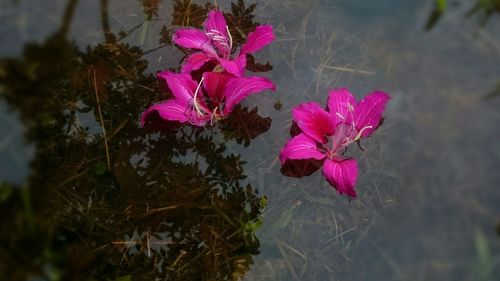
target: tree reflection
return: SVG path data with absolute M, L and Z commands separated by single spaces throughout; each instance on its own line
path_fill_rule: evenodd
M 126 44 L 124 39 L 133 31 L 120 32 L 118 37 L 110 30 L 107 0 L 101 0 L 101 17 L 105 42 L 82 51 L 66 37 L 78 0 L 70 0 L 67 4 L 61 28 L 42 44 L 26 44 L 21 58 L 0 60 L 0 96 L 13 109 L 19 112 L 26 129 L 25 138 L 36 145 L 36 156 L 31 164 L 32 170 L 25 188 L 16 188 L 4 184 L 0 185 L 0 223 L 4 230 L 0 235 L 0 275 L 10 280 L 25 280 L 29 278 L 44 278 L 48 280 L 114 280 L 121 277 L 125 280 L 150 280 L 156 278 L 171 280 L 238 280 L 249 268 L 253 255 L 258 253 L 259 242 L 254 233 L 261 223 L 261 213 L 265 205 L 265 197 L 260 197 L 250 185 L 241 183 L 245 177 L 241 155 L 226 152 L 227 140 L 234 140 L 247 146 L 251 140 L 270 128 L 271 119 L 258 116 L 257 109 L 238 108 L 232 116 L 216 127 L 201 128 L 171 126 L 153 118 L 144 129 L 138 127 L 138 115 L 151 103 L 165 98 L 169 94 L 154 76 L 145 72 L 148 65 L 140 48 Z M 188 1 L 176 1 L 173 18 L 183 22 L 177 25 L 199 24 L 184 10 L 189 8 L 192 16 L 205 18 L 210 4 L 196 5 Z M 252 31 L 246 26 L 255 22 L 241 0 L 233 6 L 232 16 L 245 15 L 245 20 L 231 27 L 245 32 Z M 156 17 L 160 1 L 140 0 L 148 19 Z M 253 62 L 254 71 L 266 71 L 271 68 Z

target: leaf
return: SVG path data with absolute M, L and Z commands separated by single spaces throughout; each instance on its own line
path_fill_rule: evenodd
M 426 31 L 430 31 L 437 23 L 443 14 L 443 12 L 439 10 L 440 9 L 436 7 L 432 12 L 429 17 L 426 23 L 425 28 Z
M 253 263 L 253 260 L 251 255 L 246 254 L 238 257 L 234 257 L 231 268 L 232 268 L 231 279 L 231 281 L 236 281 L 243 280 L 243 279 L 245 275 L 250 269 L 250 265 L 254 264 Z
M 12 194 L 13 188 L 12 186 L 6 183 L 1 182 L 0 185 L 0 202 L 5 202 L 8 198 L 9 200 L 10 195 Z
M 160 36 L 159 43 L 162 44 L 166 44 L 170 45 L 172 44 L 170 30 L 171 29 L 167 28 L 168 27 L 164 25 L 161 29 L 159 33 L 159 38 Z
M 493 267 L 493 261 L 488 242 L 482 231 L 478 230 L 476 232 L 475 239 L 476 257 L 476 261 L 473 267 L 473 271 L 476 278 L 476 280 L 483 281 L 491 280 L 491 275 Z
M 270 62 L 269 61 L 264 64 L 262 64 L 255 62 L 255 58 L 253 55 L 249 54 L 246 55 L 247 59 L 247 62 L 246 69 L 253 72 L 267 72 L 273 69 L 273 68 Z
M 99 97 L 99 102 L 104 103 L 108 100 L 109 94 L 106 87 L 107 83 L 110 79 L 110 72 L 107 63 L 104 59 L 100 59 L 94 64 L 88 66 L 88 74 L 91 79 L 92 85 L 92 91 L 95 98 L 96 90 Z
M 125 275 L 120 277 L 116 279 L 114 280 L 116 281 L 132 281 L 132 276 L 130 275 Z
M 256 107 L 249 112 L 247 107 L 242 108 L 241 105 L 237 105 L 229 117 L 220 122 L 225 139 L 234 139 L 239 144 L 244 143 L 245 148 L 250 144 L 250 140 L 255 138 L 269 129 L 273 120 L 268 117 L 264 118 L 258 115 L 258 108 Z
M 494 98 L 498 96 L 500 96 L 500 82 L 498 82 L 493 90 L 488 93 L 488 94 L 484 97 L 488 99 L 489 98 Z
M 192 0 L 176 0 L 174 6 L 172 17 L 172 25 L 177 26 L 191 26 L 199 28 L 202 28 L 203 22 L 204 22 L 209 10 L 211 9 L 211 3 L 206 2 L 204 6 L 192 3 Z
M 278 230 L 286 228 L 292 219 L 294 214 L 294 210 L 301 204 L 294 203 L 282 212 L 279 218 L 272 224 L 271 228 L 272 232 L 274 232 Z
M 310 176 L 310 175 L 318 170 L 323 165 L 323 160 L 307 159 L 298 159 L 296 160 L 287 160 L 280 170 L 283 175 L 290 177 L 301 178 L 306 176 Z
M 159 4 L 161 3 L 161 0 L 141 0 L 141 2 L 143 6 L 144 13 L 146 14 L 148 20 L 150 20 L 154 17 L 158 17 Z
M 246 37 L 250 32 L 254 31 L 258 23 L 255 22 L 253 13 L 255 12 L 256 4 L 252 4 L 247 8 L 245 5 L 243 0 L 238 0 L 238 3 L 231 3 L 231 13 L 226 13 L 225 15 L 233 40 L 237 44 L 242 44 L 246 41 Z
M 98 161 L 94 169 L 95 174 L 99 176 L 99 175 L 103 175 L 108 169 L 106 163 L 102 161 Z
M 277 99 L 273 107 L 277 110 L 281 110 L 281 109 L 283 105 L 280 99 Z
M 447 0 L 437 0 L 437 7 L 439 11 L 444 12 L 446 10 L 447 6 Z

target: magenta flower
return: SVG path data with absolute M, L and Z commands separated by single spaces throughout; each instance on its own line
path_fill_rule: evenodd
M 227 24 L 224 17 L 223 13 L 217 10 L 211 10 L 204 24 L 204 30 L 192 28 L 183 28 L 176 31 L 173 35 L 173 42 L 179 46 L 185 48 L 197 50 L 197 51 L 189 55 L 181 69 L 181 73 L 187 73 L 200 68 L 206 63 L 210 61 L 216 61 L 225 71 L 238 76 L 243 76 L 246 63 L 246 54 L 257 52 L 270 43 L 275 39 L 271 25 L 260 25 L 256 27 L 255 31 L 249 33 L 246 41 L 241 47 L 237 56 L 233 58 L 231 56 L 234 49 L 232 38 Z
M 145 111 L 141 118 L 141 124 L 144 126 L 147 116 L 153 111 L 157 111 L 162 119 L 170 121 L 176 121 L 182 123 L 189 123 L 196 126 L 202 126 L 209 122 L 213 122 L 229 115 L 236 104 L 240 102 L 251 94 L 259 92 L 268 89 L 275 90 L 275 86 L 269 79 L 262 77 L 236 77 L 228 73 L 212 72 L 205 72 L 202 77 L 201 81 L 197 82 L 192 78 L 190 74 L 179 74 L 168 71 L 158 72 L 158 77 L 165 80 L 174 97 L 170 99 L 152 106 Z
M 280 154 L 280 161 L 283 166 L 295 160 L 323 160 L 323 168 L 322 172 L 328 182 L 340 193 L 353 197 L 357 197 L 355 187 L 358 171 L 356 159 L 347 158 L 343 156 L 347 146 L 364 138 L 369 137 L 379 125 L 386 105 L 390 98 L 388 94 L 378 91 L 372 93 L 363 98 L 360 102 L 356 103 L 355 98 L 346 88 L 329 91 L 327 110 L 322 109 L 319 104 L 313 102 L 303 103 L 292 110 L 293 118 L 301 132 L 295 136 L 285 145 Z

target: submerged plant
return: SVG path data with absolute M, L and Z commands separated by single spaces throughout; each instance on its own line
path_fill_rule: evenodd
M 206 20 L 203 25 L 203 30 L 192 28 L 182 28 L 176 31 L 173 35 L 172 41 L 179 46 L 184 48 L 198 50 L 189 55 L 182 67 L 182 72 L 187 73 L 199 69 L 207 63 L 213 61 L 217 62 L 216 68 L 220 67 L 229 73 L 239 76 L 243 76 L 246 65 L 246 55 L 257 52 L 270 43 L 275 39 L 271 25 L 258 25 L 253 32 L 249 33 L 246 41 L 239 50 L 238 55 L 231 57 L 236 48 L 233 43 L 233 39 L 225 19 L 223 13 L 217 10 L 211 10 Z
M 292 163 L 296 160 L 317 160 L 323 163 L 323 174 L 327 180 L 338 192 L 356 198 L 355 186 L 358 173 L 357 160 L 343 156 L 346 149 L 350 144 L 357 142 L 362 138 L 369 137 L 380 124 L 385 107 L 390 98 L 388 94 L 378 91 L 371 93 L 357 103 L 353 95 L 345 88 L 330 91 L 327 103 L 328 103 L 326 111 L 318 104 L 313 102 L 303 103 L 293 109 L 293 119 L 300 130 L 282 149 L 280 155 L 281 165 L 285 166 Z
M 210 122 L 211 123 L 229 115 L 235 106 L 245 98 L 251 94 L 259 92 L 263 90 L 270 89 L 275 90 L 274 84 L 266 78 L 262 77 L 236 77 L 228 73 L 210 72 L 205 72 L 199 82 L 194 81 L 190 74 L 179 74 L 168 71 L 158 73 L 158 77 L 165 80 L 174 97 L 164 102 L 152 106 L 143 113 L 141 120 L 143 126 L 146 119 L 151 112 L 157 111 L 163 120 L 176 121 L 182 123 L 188 123 L 197 126 L 202 126 Z

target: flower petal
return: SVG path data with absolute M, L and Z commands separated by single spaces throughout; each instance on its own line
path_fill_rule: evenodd
M 227 83 L 233 76 L 227 73 L 213 72 L 205 72 L 203 75 L 204 79 L 203 84 L 209 99 L 217 104 L 221 102 L 224 97 L 224 91 Z
M 301 104 L 293 109 L 292 113 L 293 119 L 301 130 L 305 134 L 319 142 L 324 143 L 328 142 L 325 136 L 329 136 L 332 135 L 334 131 L 334 126 L 332 123 L 332 119 L 329 113 L 323 109 L 320 105 L 314 102 L 310 102 Z
M 162 71 L 157 74 L 158 78 L 163 78 L 166 82 L 172 93 L 177 99 L 185 104 L 189 104 L 189 102 L 193 99 L 195 91 L 197 87 L 197 83 L 193 80 L 189 74 L 179 74 L 168 71 Z
M 279 156 L 281 164 L 284 166 L 287 160 L 311 159 L 322 160 L 327 156 L 323 152 L 319 151 L 317 142 L 313 139 L 304 134 L 299 134 L 291 139 L 282 149 Z
M 184 73 L 190 73 L 191 71 L 200 69 L 203 65 L 213 59 L 214 58 L 210 56 L 204 52 L 197 52 L 188 56 L 183 65 L 182 64 L 181 72 Z
M 232 60 L 228 60 L 221 58 L 219 58 L 219 62 L 225 71 L 226 71 L 236 76 L 241 77 L 244 75 L 244 70 L 246 66 L 246 55 L 241 55 L 236 58 L 236 59 Z
M 319 169 L 323 164 L 323 160 L 309 159 L 302 159 L 292 160 L 288 159 L 282 166 L 280 170 L 282 174 L 289 177 L 300 178 L 311 175 Z
M 358 170 L 357 163 L 355 159 L 347 159 L 338 161 L 327 159 L 324 162 L 323 170 L 323 174 L 327 180 L 339 193 L 348 195 L 348 196 L 356 198 L 357 196 L 356 191 L 354 190 L 358 174 Z
M 224 16 L 222 12 L 217 10 L 211 10 L 208 15 L 206 20 L 204 23 L 204 28 L 207 35 L 212 41 L 214 45 L 224 57 L 231 51 L 229 46 L 230 42 L 227 26 Z
M 203 31 L 197 29 L 191 28 L 183 28 L 175 31 L 172 37 L 173 42 L 177 45 L 184 48 L 195 49 L 201 50 L 213 56 L 213 57 L 217 57 L 217 54 L 211 43 L 211 41 Z
M 222 113 L 226 116 L 232 111 L 233 107 L 251 94 L 260 92 L 267 89 L 275 90 L 275 85 L 268 79 L 264 77 L 235 77 L 228 81 L 224 92 L 225 100 L 225 105 Z
M 273 29 L 271 25 L 260 25 L 256 27 L 255 31 L 251 32 L 248 36 L 246 41 L 242 46 L 240 54 L 253 53 L 258 51 L 276 39 L 273 33 Z
M 186 115 L 186 111 L 188 110 L 188 104 L 176 99 L 175 99 L 171 99 L 164 102 L 153 105 L 143 112 L 141 119 L 141 124 L 143 127 L 147 118 L 153 111 L 157 111 L 162 119 L 167 120 L 174 121 L 178 121 L 182 123 L 188 122 L 188 119 Z
M 375 91 L 364 98 L 356 105 L 354 113 L 354 123 L 356 127 L 361 133 L 361 137 L 367 137 L 372 134 L 375 129 L 379 126 L 381 120 L 382 114 L 385 108 L 387 103 L 391 97 L 387 93 L 379 91 Z
M 328 110 L 334 119 L 336 124 L 348 122 L 352 122 L 352 114 L 354 110 L 355 103 L 355 99 L 353 95 L 349 91 L 347 88 L 338 88 L 340 89 L 331 90 L 329 93 L 327 104 L 328 102 Z

